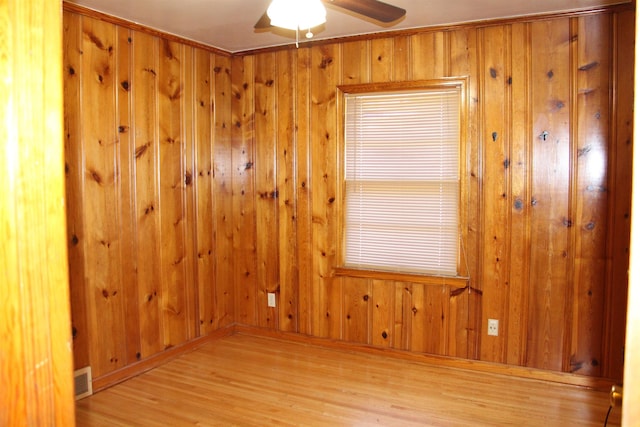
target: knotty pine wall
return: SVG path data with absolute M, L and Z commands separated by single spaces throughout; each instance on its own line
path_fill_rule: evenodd
M 70 271 L 76 367 L 91 364 L 98 377 L 234 323 L 391 348 L 618 379 L 622 377 L 629 238 L 634 25 L 634 10 L 618 8 L 583 13 L 405 33 L 367 39 L 349 39 L 285 49 L 229 56 L 67 10 L 65 14 L 65 87 Z M 468 117 L 463 176 L 464 250 L 469 282 L 349 272 L 339 273 L 340 168 L 337 87 L 341 85 L 433 79 L 451 76 L 468 78 Z M 487 318 L 500 319 L 500 337 L 486 336 Z M 267 308 L 267 292 L 277 293 L 277 308 Z
M 91 365 L 95 378 L 234 323 L 231 173 L 230 92 L 230 58 L 68 11 L 64 15 L 65 112 L 69 248 L 75 367 Z

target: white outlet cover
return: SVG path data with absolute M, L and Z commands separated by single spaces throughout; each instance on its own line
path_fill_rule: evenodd
M 275 293 L 268 293 L 268 307 L 275 307 L 276 305 L 276 298 Z
M 488 319 L 488 335 L 493 336 L 498 336 L 499 326 L 499 321 L 496 319 Z

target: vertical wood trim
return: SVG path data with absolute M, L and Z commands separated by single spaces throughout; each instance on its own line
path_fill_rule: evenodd
M 624 364 L 625 332 L 621 325 L 625 323 L 625 317 L 623 307 L 627 307 L 627 301 L 629 257 L 629 241 L 625 238 L 631 234 L 631 192 L 629 186 L 631 185 L 634 153 L 634 123 L 633 119 L 634 69 L 626 64 L 637 62 L 634 46 L 636 42 L 635 36 L 637 32 L 636 13 L 629 11 L 615 14 L 612 32 L 612 49 L 613 55 L 610 87 L 612 100 L 610 142 L 608 152 L 610 159 L 608 165 L 611 172 L 607 187 L 615 190 L 610 203 L 608 236 L 610 236 L 610 248 L 608 252 L 610 262 L 607 286 L 605 293 L 605 339 L 603 356 L 606 360 L 603 375 L 614 378 L 621 378 Z
M 3 383 L 0 389 L 0 425 L 74 425 L 71 337 L 66 239 L 63 132 L 62 19 L 59 2 L 51 0 L 22 1 L 10 0 L 0 3 L 0 99 L 0 118 L 6 126 L 2 127 L 0 141 L 0 223 L 3 237 L 0 265 L 3 277 L 0 286 L 3 301 L 0 307 L 0 336 L 2 343 L 0 374 Z

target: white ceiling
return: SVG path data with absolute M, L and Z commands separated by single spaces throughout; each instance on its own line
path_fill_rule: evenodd
M 73 3 L 167 33 L 173 34 L 230 52 L 237 52 L 294 43 L 296 34 L 292 31 L 255 31 L 253 26 L 266 10 L 271 0 L 65 0 Z M 386 0 L 386 2 L 404 8 L 407 12 L 406 17 L 390 27 L 382 27 L 341 9 L 327 7 L 327 23 L 316 31 L 315 40 L 386 31 L 390 31 L 507 17 L 556 12 L 582 10 L 600 6 L 631 2 L 633 0 Z

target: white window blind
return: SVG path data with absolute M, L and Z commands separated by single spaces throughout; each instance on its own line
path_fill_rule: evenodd
M 460 114 L 461 93 L 459 87 L 386 93 L 345 94 L 345 182 L 344 267 L 398 271 L 451 276 L 457 274 L 458 259 Z

